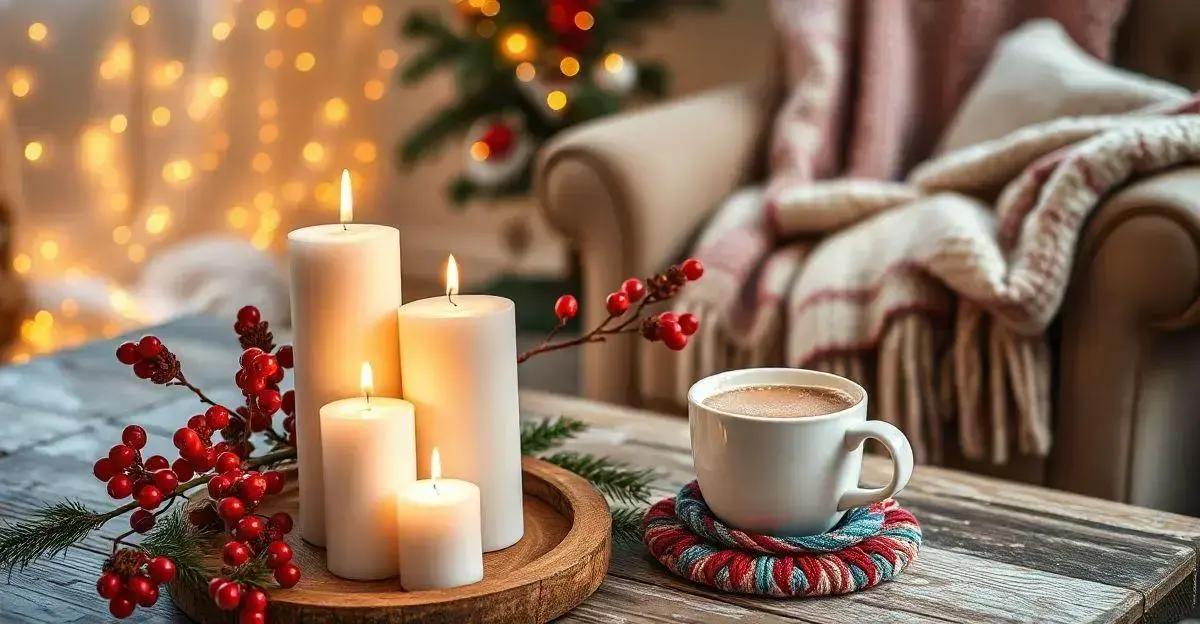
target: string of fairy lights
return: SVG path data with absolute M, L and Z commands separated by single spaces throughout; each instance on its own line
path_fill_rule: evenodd
M 122 15 L 96 53 L 89 101 L 88 120 L 79 127 L 26 124 L 24 117 L 36 118 L 48 103 L 52 72 L 63 71 L 47 56 L 67 42 L 70 30 L 51 15 L 23 21 L 24 48 L 2 72 L 9 96 L 0 101 L 0 124 L 15 125 L 23 189 L 12 260 L 12 271 L 42 288 L 28 317 L 21 321 L 20 340 L 8 357 L 17 362 L 100 336 L 112 336 L 148 320 L 129 285 L 139 266 L 153 259 L 156 252 L 202 231 L 234 233 L 258 250 L 275 251 L 285 227 L 316 220 L 339 200 L 335 173 L 349 166 L 359 191 L 369 196 L 377 183 L 380 151 L 376 129 L 392 72 L 400 59 L 384 21 L 396 19 L 374 0 L 235 0 L 179 5 L 159 0 L 112 0 Z M 38 195 L 59 198 L 60 187 L 84 188 L 80 211 L 89 211 L 87 219 L 43 210 Z M 194 53 L 170 51 L 182 22 L 195 40 Z M 99 294 L 95 288 L 73 290 L 72 283 L 102 283 Z M 69 176 L 76 185 L 57 184 Z

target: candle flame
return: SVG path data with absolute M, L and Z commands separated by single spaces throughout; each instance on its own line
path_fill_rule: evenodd
M 459 275 L 457 263 L 452 253 L 448 259 L 446 271 L 446 293 L 448 297 L 459 293 Z
M 349 171 L 344 168 L 341 175 L 340 214 L 340 223 L 345 224 L 353 221 L 353 197 L 351 189 L 351 183 Z
M 364 396 L 369 400 L 374 391 L 373 384 L 373 376 L 372 369 L 369 363 L 364 361 L 361 366 L 360 379 L 361 388 Z
M 437 447 L 433 447 L 431 459 L 431 478 L 436 488 L 436 483 L 441 477 L 441 466 L 440 453 Z

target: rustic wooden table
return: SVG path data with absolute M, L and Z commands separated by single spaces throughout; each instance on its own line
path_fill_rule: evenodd
M 671 576 L 636 545 L 617 545 L 607 580 L 593 596 L 562 620 L 573 622 L 798 622 L 973 622 L 996 621 L 1081 622 L 1176 621 L 1194 608 L 1200 520 L 942 469 L 920 467 L 901 499 L 922 521 L 926 543 L 916 563 L 895 582 L 849 596 L 810 600 L 759 599 L 714 593 Z M 102 485 L 91 476 L 91 464 L 113 444 L 127 422 L 141 422 L 151 432 L 150 453 L 169 450 L 171 432 L 199 407 L 191 394 L 138 381 L 112 357 L 116 341 L 106 341 L 0 370 L 0 517 L 20 517 L 41 501 L 71 496 L 100 509 L 111 505 Z M 659 491 L 668 496 L 691 477 L 687 427 L 684 419 L 527 390 L 521 397 L 526 417 L 569 415 L 594 425 L 569 446 L 660 470 Z M 0 622 L 90 622 L 108 619 L 106 604 L 95 595 L 94 583 L 111 538 L 124 528 L 117 522 L 51 562 L 39 562 L 9 576 L 0 587 Z M 224 321 L 191 317 L 155 330 L 182 359 L 189 379 L 221 399 L 233 399 L 231 365 L 238 351 Z M 135 622 L 185 621 L 185 617 L 165 598 L 153 609 L 139 610 Z M 882 459 L 868 458 L 866 479 L 880 483 L 889 469 Z

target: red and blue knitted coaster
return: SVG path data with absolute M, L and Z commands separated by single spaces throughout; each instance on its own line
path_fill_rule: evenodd
M 914 560 L 922 542 L 921 528 L 915 517 L 892 499 L 869 506 L 850 509 L 834 529 L 820 536 L 776 537 L 750 533 L 729 527 L 715 517 L 704 501 L 697 484 L 693 481 L 682 488 L 676 498 L 663 499 L 651 507 L 644 521 L 644 541 L 653 556 L 675 574 L 721 591 L 779 597 L 803 597 L 845 594 L 874 586 L 897 576 Z

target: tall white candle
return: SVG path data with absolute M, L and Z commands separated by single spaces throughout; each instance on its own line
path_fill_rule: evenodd
M 440 478 L 439 452 L 435 447 L 431 459 L 431 478 L 401 486 L 397 499 L 398 548 L 401 586 L 408 591 L 455 587 L 481 581 L 484 575 L 481 543 L 480 490 L 476 485 L 466 481 Z
M 482 505 L 482 540 L 484 551 L 496 551 L 516 543 L 523 534 L 523 521 L 514 303 L 502 297 L 457 294 L 457 269 L 452 256 L 447 271 L 447 296 L 410 302 L 400 308 L 400 339 L 404 397 L 416 406 L 418 475 L 430 475 L 428 459 L 434 446 L 443 450 L 445 475 L 475 483 L 480 488 Z
M 320 407 L 320 418 L 324 482 L 330 485 L 325 489 L 326 546 L 327 569 L 332 573 L 343 578 L 369 580 L 392 577 L 398 573 L 397 551 L 396 496 L 402 486 L 416 481 L 414 406 L 405 400 L 373 396 L 370 365 L 364 362 L 362 369 L 362 396 L 335 401 Z
M 378 393 L 385 396 L 400 396 L 399 354 L 396 312 L 401 300 L 400 249 L 398 229 L 384 226 L 352 223 L 352 202 L 348 175 L 343 171 L 341 223 L 308 227 L 289 232 L 288 238 L 291 275 L 291 301 L 295 363 L 296 421 L 298 450 L 301 536 L 317 546 L 326 544 L 319 408 L 329 402 L 358 394 L 357 370 L 362 361 L 373 362 Z

